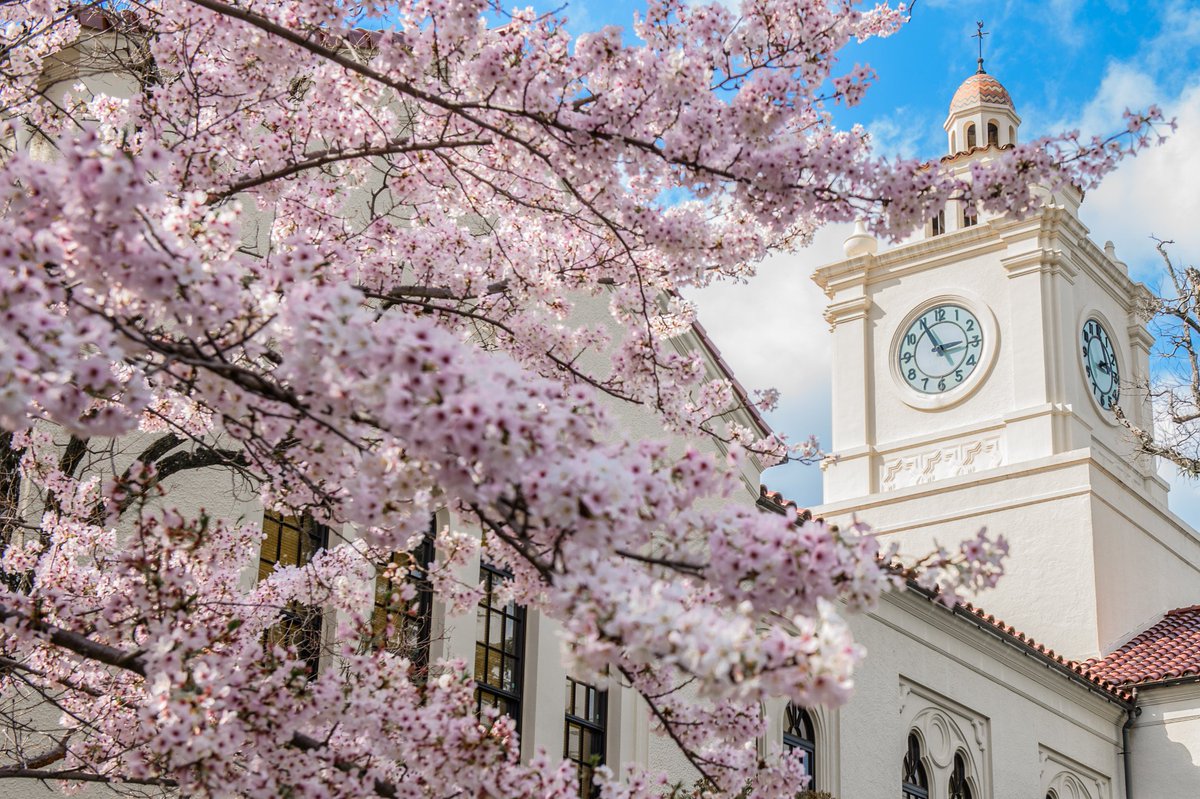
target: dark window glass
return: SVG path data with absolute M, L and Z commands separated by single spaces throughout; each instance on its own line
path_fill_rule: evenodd
M 498 604 L 494 594 L 494 587 L 506 578 L 505 573 L 485 563 L 480 566 L 480 576 L 485 592 L 477 609 L 475 667 L 477 712 L 484 707 L 495 707 L 515 721 L 519 731 L 523 665 L 525 608 L 511 601 L 502 605 Z
M 998 146 L 999 143 L 998 138 L 998 126 L 994 123 L 988 123 L 987 128 L 987 144 Z
M 964 228 L 976 225 L 978 221 L 978 210 L 973 206 L 965 206 L 963 209 L 962 225 Z
M 949 784 L 949 799 L 974 799 L 967 779 L 965 757 L 960 753 L 955 753 L 954 762 Z
M 432 633 L 432 603 L 433 597 L 428 570 L 435 557 L 435 522 L 431 520 L 430 527 L 422 541 L 413 551 L 394 554 L 389 563 L 378 565 L 371 628 L 371 645 L 408 657 L 412 664 L 413 678 L 422 681 L 427 674 Z M 407 602 L 398 595 L 401 585 L 388 574 L 388 567 L 392 564 L 408 568 L 406 580 L 416 589 L 416 596 Z
M 783 744 L 786 752 L 800 750 L 805 766 L 805 770 L 810 778 L 808 788 L 814 788 L 816 777 L 815 748 L 815 727 L 811 717 L 806 710 L 788 702 L 785 713 L 785 724 L 783 736 Z
M 261 547 L 258 580 L 263 579 L 280 566 L 303 566 L 310 562 L 314 554 L 327 545 L 327 529 L 306 516 L 300 519 L 266 510 L 263 523 L 264 537 Z M 281 620 L 267 631 L 265 643 L 270 647 L 277 644 L 294 648 L 297 656 L 307 664 L 311 674 L 316 674 L 321 650 L 322 612 L 320 607 L 292 601 L 284 610 Z
M 969 124 L 966 129 L 966 146 L 968 150 L 976 146 L 977 142 L 975 124 Z
M 910 733 L 907 742 L 907 750 L 902 763 L 902 799 L 929 799 L 929 785 L 926 771 L 922 761 L 920 742 L 915 733 Z
M 599 796 L 599 788 L 593 784 L 593 776 L 596 768 L 605 762 L 605 746 L 608 693 L 593 686 L 567 677 L 566 684 L 566 705 L 564 743 L 564 757 L 575 764 L 579 776 L 580 796 L 592 798 Z
M 940 235 L 946 232 L 945 211 L 941 210 L 931 219 L 931 235 L 935 236 Z

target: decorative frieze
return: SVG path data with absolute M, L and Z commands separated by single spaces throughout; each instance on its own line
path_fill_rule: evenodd
M 885 456 L 882 463 L 880 483 L 880 491 L 890 491 L 999 467 L 1005 462 L 1001 437 L 997 434 L 894 456 Z

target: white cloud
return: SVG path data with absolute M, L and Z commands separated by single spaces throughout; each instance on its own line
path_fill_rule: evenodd
M 820 230 L 809 247 L 771 257 L 758 267 L 758 274 L 747 284 L 718 283 L 693 294 L 701 321 L 746 389 L 774 387 L 782 392 L 781 406 L 767 418 L 774 429 L 795 441 L 816 433 L 828 448 L 831 413 L 831 338 L 823 314 L 828 299 L 809 277 L 815 268 L 844 258 L 842 243 L 852 230 L 851 225 L 836 225 Z M 774 489 L 804 504 L 818 504 L 821 499 L 821 480 L 818 468 L 789 464 L 768 472 L 764 480 Z
M 1200 76 L 1176 98 L 1156 97 L 1144 76 L 1130 75 L 1123 69 L 1113 72 L 1114 81 L 1105 80 L 1101 90 L 1110 85 L 1116 90 L 1135 91 L 1134 86 L 1147 86 L 1145 93 L 1133 98 L 1133 103 L 1159 102 L 1167 116 L 1177 118 L 1178 128 L 1166 143 L 1125 162 L 1087 197 L 1080 215 L 1098 240 L 1111 239 L 1116 244 L 1119 256 L 1128 263 L 1138 276 L 1156 275 L 1158 260 L 1150 236 L 1176 240 L 1175 251 L 1181 260 L 1200 264 L 1200 193 L 1196 189 L 1200 176 L 1200 149 L 1196 145 L 1200 132 Z M 1109 102 L 1093 101 L 1085 111 L 1085 119 L 1104 114 L 1097 107 Z

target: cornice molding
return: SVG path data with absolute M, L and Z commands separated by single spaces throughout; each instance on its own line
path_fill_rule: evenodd
M 831 330 L 841 323 L 865 319 L 872 305 L 872 301 L 866 295 L 856 297 L 830 304 L 824 312 L 823 317 L 830 325 Z

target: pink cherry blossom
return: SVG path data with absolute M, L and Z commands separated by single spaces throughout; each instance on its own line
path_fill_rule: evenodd
M 766 254 L 806 242 L 822 224 L 861 218 L 877 233 L 898 239 L 953 197 L 1017 215 L 1037 207 L 1040 187 L 1091 186 L 1122 158 L 1148 145 L 1162 112 L 1130 113 L 1117 137 L 1083 142 L 1076 133 L 1019 145 L 961 177 L 873 151 L 863 128 L 838 129 L 828 108 L 860 101 L 875 73 L 837 60 L 846 43 L 896 32 L 907 8 L 809 0 L 744 0 L 736 12 L 722 5 L 650 0 L 625 36 L 613 26 L 572 38 L 560 18 L 485 0 L 415 0 L 369 5 L 319 0 L 165 0 L 82 8 L 28 0 L 0 6 L 0 134 L 0 430 L 24 489 L 21 519 L 0 559 L 1 693 L 16 703 L 54 700 L 58 727 L 48 751 L 22 753 L 32 773 L 69 789 L 87 781 L 163 786 L 191 796 L 575 797 L 575 772 L 550 753 L 524 753 L 513 720 L 475 712 L 469 666 L 450 659 L 421 672 L 407 657 L 369 646 L 375 566 L 421 543 L 433 512 L 448 507 L 457 522 L 440 530 L 428 582 L 451 610 L 468 610 L 480 593 L 454 576 L 478 551 L 513 575 L 502 590 L 564 626 L 567 657 L 577 674 L 629 684 L 704 779 L 696 794 L 785 798 L 804 782 L 797 757 L 757 758 L 766 697 L 832 705 L 847 699 L 861 655 L 842 616 L 872 607 L 882 591 L 912 579 L 949 603 L 1000 578 L 1006 543 L 983 535 L 903 564 L 860 524 L 845 530 L 760 511 L 744 500 L 740 467 L 823 457 L 815 438 L 794 443 L 732 420 L 743 393 L 685 345 L 696 313 L 680 292 L 718 280 L 747 280 Z M 252 496 L 269 509 L 353 532 L 304 563 L 251 579 L 263 531 L 210 508 Z M 313 678 L 300 651 L 272 634 L 303 608 L 318 608 L 337 628 L 325 668 Z M 599 770 L 606 798 L 661 796 L 666 776 L 639 771 L 621 785 Z M 229 493 L 188 505 L 188 480 L 204 469 L 226 475 Z M 628 436 L 624 414 L 654 421 L 662 441 Z M 91 69 L 52 84 L 71 48 Z M 387 576 L 403 582 L 412 564 L 393 563 Z

